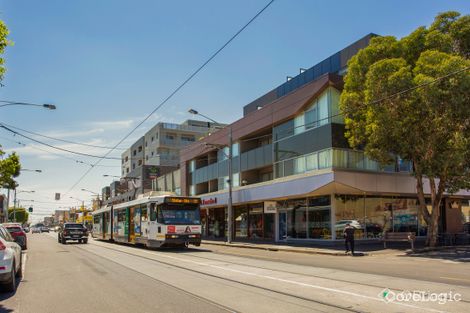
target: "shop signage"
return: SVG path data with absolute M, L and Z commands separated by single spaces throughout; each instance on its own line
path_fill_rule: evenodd
M 204 205 L 210 205 L 217 204 L 217 197 L 213 197 L 215 198 L 202 199 L 201 204 Z
M 264 204 L 264 213 L 276 213 L 277 209 L 277 202 L 275 201 L 265 201 Z

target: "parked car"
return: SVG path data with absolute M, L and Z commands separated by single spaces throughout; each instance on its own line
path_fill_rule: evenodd
M 61 226 L 58 235 L 58 242 L 64 244 L 68 241 L 73 240 L 77 241 L 80 243 L 85 243 L 85 245 L 88 241 L 88 231 L 84 225 L 77 223 L 66 223 L 62 225 Z
M 24 250 L 28 249 L 27 248 L 27 237 L 21 225 L 22 224 L 12 223 L 5 223 L 3 225 L 14 239 L 21 247 Z
M 22 277 L 22 262 L 21 247 L 16 243 L 14 239 L 6 229 L 4 226 L 0 225 L 0 283 L 4 290 L 11 292 L 15 291 L 16 287 L 16 277 Z
M 23 227 L 23 229 L 25 233 L 29 233 L 30 232 L 30 228 L 28 226 L 24 226 L 26 227 Z

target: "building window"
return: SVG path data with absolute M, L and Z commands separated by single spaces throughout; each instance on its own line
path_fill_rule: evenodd
M 136 156 L 137 152 L 136 150 L 133 150 L 133 155 Z
M 182 135 L 181 137 L 181 141 L 188 142 L 193 142 L 195 141 L 195 137 L 194 136 Z
M 126 173 L 129 173 L 129 167 L 126 168 Z
M 154 152 L 152 150 L 151 154 L 152 158 L 154 156 Z
M 174 134 L 168 133 L 165 135 L 165 138 L 168 140 L 175 140 L 176 136 Z
M 148 161 L 148 157 L 149 158 L 147 154 L 146 156 L 146 160 Z
M 132 165 L 133 170 L 134 169 L 135 169 L 136 166 L 134 162 Z
M 129 161 L 128 160 L 128 156 L 125 157 L 125 162 Z
M 138 152 L 142 152 L 142 146 L 139 146 L 138 148 Z
M 152 135 L 151 140 L 152 143 L 154 141 L 154 137 Z
M 142 160 L 138 160 L 138 165 L 141 166 L 143 162 Z

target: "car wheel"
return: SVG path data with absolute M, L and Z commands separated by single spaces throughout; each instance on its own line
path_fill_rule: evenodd
M 22 254 L 20 254 L 20 265 L 18 271 L 16 273 L 16 277 L 21 278 L 23 276 L 22 267 Z
M 58 238 L 58 242 L 61 243 L 61 240 L 59 235 Z
M 4 286 L 5 291 L 9 292 L 13 292 L 16 290 L 16 286 L 15 269 L 15 264 L 13 263 L 12 269 L 10 274 L 10 278 L 9 280 Z
M 89 239 L 84 239 L 83 242 L 85 244 L 87 244 L 88 240 Z
M 66 242 L 65 238 L 62 238 L 61 241 L 62 244 L 66 244 Z
M 82 240 L 78 240 L 78 243 L 81 244 L 82 242 Z

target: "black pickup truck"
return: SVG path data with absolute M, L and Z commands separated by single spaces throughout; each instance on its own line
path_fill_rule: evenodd
M 66 223 L 62 225 L 61 226 L 58 235 L 58 242 L 64 244 L 68 241 L 75 240 L 73 241 L 78 241 L 80 243 L 85 243 L 85 245 L 88 241 L 88 232 L 85 226 L 81 224 L 77 223 Z

